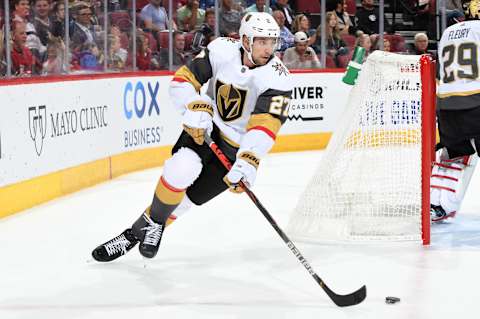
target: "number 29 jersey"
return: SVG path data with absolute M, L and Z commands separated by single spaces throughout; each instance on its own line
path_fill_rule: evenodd
M 480 20 L 471 20 L 455 24 L 447 28 L 444 32 L 438 46 L 439 80 L 437 91 L 437 105 L 439 109 L 448 110 L 462 110 L 475 108 L 480 106 L 480 85 L 479 68 L 480 46 Z

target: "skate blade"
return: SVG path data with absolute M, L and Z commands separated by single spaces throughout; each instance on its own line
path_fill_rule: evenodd
M 456 214 L 456 212 L 452 212 L 442 217 L 436 218 L 432 218 L 431 222 L 437 223 L 445 220 L 449 218 L 454 218 Z

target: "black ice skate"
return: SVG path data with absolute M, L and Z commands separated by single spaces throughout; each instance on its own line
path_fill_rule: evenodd
M 446 211 L 440 206 L 435 205 L 431 205 L 430 214 L 432 223 L 433 222 L 438 222 L 446 219 L 451 217 L 453 218 L 456 214 L 456 212 L 446 213 Z
M 145 213 L 141 216 L 142 220 L 142 223 L 144 223 L 139 230 L 135 229 L 139 225 L 138 220 L 134 225 L 134 231 L 137 235 L 137 237 L 143 238 L 140 242 L 139 250 L 141 255 L 147 258 L 153 258 L 157 254 L 165 225 L 154 221 Z M 140 231 L 140 234 L 137 233 Z
M 125 254 L 135 246 L 139 241 L 132 232 L 132 229 L 127 229 L 119 235 L 99 246 L 92 251 L 92 255 L 95 260 L 101 262 L 107 262 L 112 261 Z

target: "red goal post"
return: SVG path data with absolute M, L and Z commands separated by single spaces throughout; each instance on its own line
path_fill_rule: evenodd
M 422 241 L 424 245 L 430 244 L 430 181 L 432 165 L 435 159 L 436 131 L 436 91 L 435 64 L 430 55 L 421 55 L 420 59 L 422 90 L 422 141 L 424 141 L 422 144 Z

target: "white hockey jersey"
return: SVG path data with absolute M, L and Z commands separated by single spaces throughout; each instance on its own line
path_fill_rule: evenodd
M 194 97 L 184 98 L 180 97 L 174 102 L 179 107 L 183 107 L 190 102 L 198 98 L 201 86 L 209 81 L 207 92 L 214 106 L 214 122 L 219 128 L 224 138 L 231 144 L 238 147 L 241 143 L 243 137 L 248 130 L 255 128 L 262 130 L 275 139 L 276 134 L 287 117 L 289 102 L 293 86 L 289 72 L 280 59 L 274 57 L 265 65 L 250 69 L 242 63 L 242 49 L 239 41 L 231 38 L 217 38 L 208 45 L 190 64 L 179 69 L 175 74 L 173 80 L 177 85 L 192 84 L 197 93 Z M 188 89 L 184 85 L 183 89 Z
M 480 20 L 471 20 L 455 24 L 447 28 L 444 32 L 438 45 L 439 81 L 437 89 L 437 104 L 440 109 L 449 110 L 460 110 L 474 108 L 480 106 L 480 79 L 479 74 L 480 40 Z

